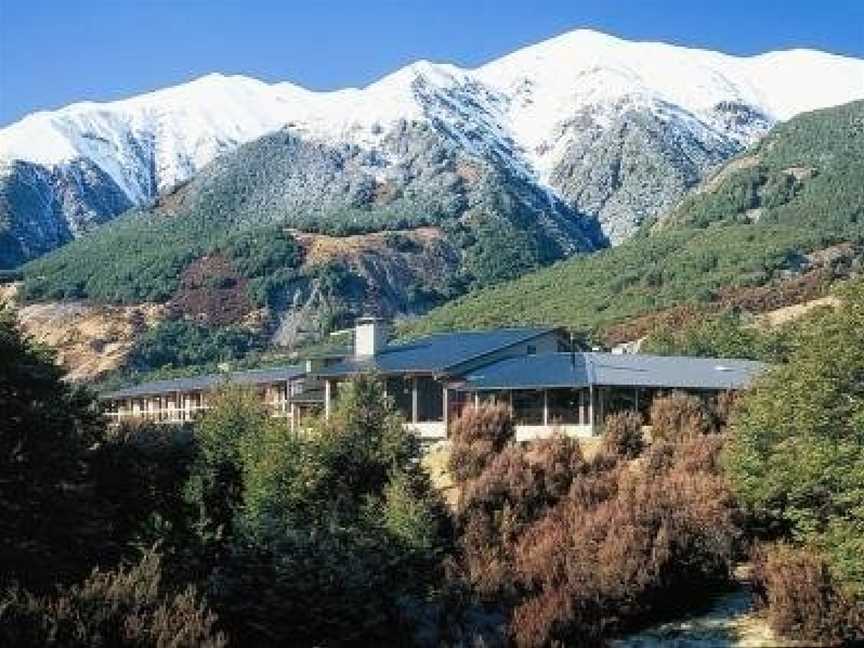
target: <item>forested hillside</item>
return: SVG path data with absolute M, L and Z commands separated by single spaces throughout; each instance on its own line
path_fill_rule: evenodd
M 581 215 L 522 176 L 500 169 L 483 157 L 465 154 L 427 125 L 404 126 L 400 138 L 390 141 L 388 154 L 401 160 L 385 179 L 379 177 L 379 159 L 357 147 L 334 147 L 306 142 L 284 131 L 264 137 L 216 160 L 193 180 L 162 198 L 151 209 L 128 214 L 88 236 L 24 266 L 23 302 L 85 300 L 91 304 L 125 305 L 151 303 L 168 305 L 168 319 L 195 320 L 195 327 L 208 329 L 214 337 L 227 325 L 251 330 L 257 339 L 243 342 L 244 349 L 273 342 L 292 348 L 300 338 L 316 337 L 349 324 L 356 316 L 370 313 L 390 317 L 421 313 L 472 288 L 512 278 L 576 252 L 588 252 L 606 244 L 596 220 Z M 193 331 L 180 337 L 208 338 L 208 331 Z
M 859 271 L 864 240 L 864 101 L 802 115 L 775 128 L 760 144 L 732 161 L 690 195 L 676 209 L 641 231 L 639 236 L 621 246 L 581 258 L 568 260 L 508 283 L 468 295 L 439 308 L 404 330 L 408 334 L 443 329 L 473 328 L 522 323 L 551 323 L 587 330 L 606 329 L 625 320 L 685 304 L 703 306 L 709 310 L 748 301 L 755 292 L 774 307 L 770 296 L 796 286 L 806 286 L 807 297 L 818 295 L 835 279 Z M 789 290 L 791 300 L 799 291 Z

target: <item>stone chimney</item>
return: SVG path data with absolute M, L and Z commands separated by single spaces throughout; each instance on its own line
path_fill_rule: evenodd
M 355 357 L 367 357 L 374 356 L 386 347 L 389 334 L 389 326 L 384 320 L 373 317 L 363 317 L 357 319 L 355 323 L 354 342 L 354 351 Z

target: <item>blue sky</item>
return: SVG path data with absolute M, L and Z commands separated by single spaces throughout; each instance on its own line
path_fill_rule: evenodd
M 182 82 L 209 72 L 241 73 L 272 81 L 289 80 L 314 89 L 364 85 L 406 63 L 421 58 L 473 66 L 521 47 L 577 27 L 592 28 L 630 39 L 660 40 L 740 54 L 751 54 L 778 48 L 810 47 L 864 58 L 864 0 L 755 0 L 748 2 L 736 0 L 618 0 L 426 0 L 335 1 L 171 0 L 0 0 L 0 125 L 5 125 L 31 111 L 55 108 L 77 100 L 110 100 Z

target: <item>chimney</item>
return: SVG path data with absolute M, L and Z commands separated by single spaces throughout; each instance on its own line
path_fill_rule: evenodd
M 355 320 L 354 347 L 354 351 L 355 357 L 367 357 L 374 356 L 386 347 L 387 341 L 389 334 L 389 327 L 385 321 L 381 319 L 373 317 L 362 317 Z

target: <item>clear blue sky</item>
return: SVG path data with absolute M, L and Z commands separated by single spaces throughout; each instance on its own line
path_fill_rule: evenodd
M 421 58 L 473 66 L 523 46 L 578 27 L 593 28 L 626 38 L 661 40 L 743 54 L 790 47 L 811 47 L 864 58 L 864 0 L 589 0 L 383 0 L 373 1 L 298 0 L 0 0 L 0 125 L 5 125 L 32 110 L 55 108 L 77 100 L 110 100 L 181 82 L 209 72 L 242 73 L 270 81 L 289 80 L 316 89 L 363 85 L 406 63 Z

